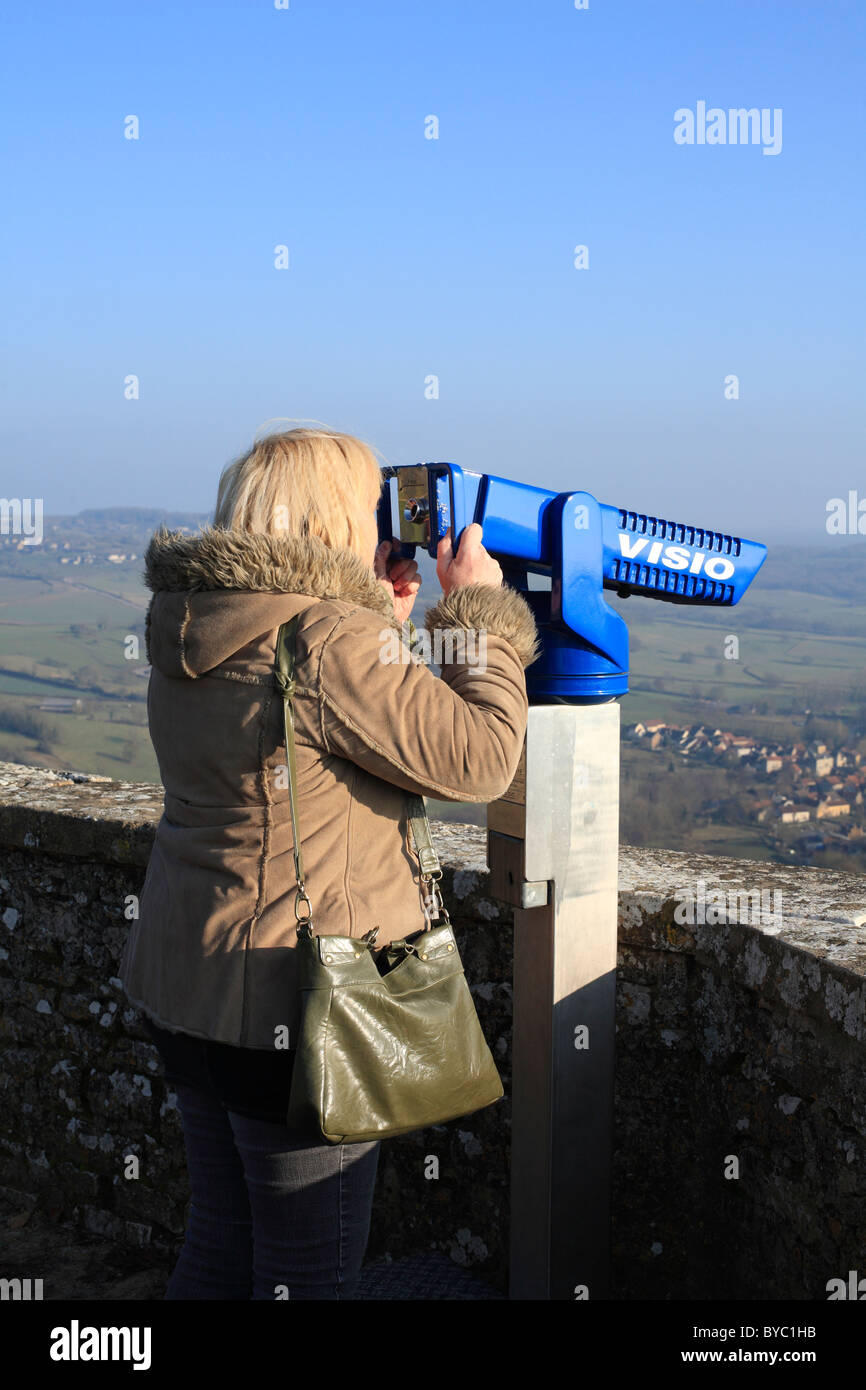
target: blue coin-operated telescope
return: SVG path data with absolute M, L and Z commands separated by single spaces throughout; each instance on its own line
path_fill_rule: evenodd
M 523 593 L 536 615 L 543 647 L 542 655 L 526 671 L 530 703 L 597 703 L 628 693 L 628 631 L 624 620 L 604 601 L 602 589 L 690 605 L 731 606 L 738 602 L 764 562 L 767 546 L 704 527 L 688 525 L 598 502 L 589 492 L 556 492 L 490 475 L 471 472 L 451 463 L 431 462 L 382 469 L 386 480 L 378 511 L 379 539 L 400 538 L 403 554 L 411 558 L 419 544 L 435 559 L 439 541 L 450 525 L 455 540 L 470 522 L 483 525 L 483 546 L 500 562 L 506 581 Z M 528 588 L 530 574 L 549 576 L 550 588 Z M 394 521 L 394 479 L 398 520 Z

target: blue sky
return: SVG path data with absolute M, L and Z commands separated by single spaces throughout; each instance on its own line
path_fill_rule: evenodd
M 864 443 L 864 72 L 866 5 L 850 2 L 591 0 L 585 12 L 568 0 L 415 3 L 299 0 L 278 11 L 270 0 L 121 3 L 50 3 L 9 7 L 2 31 L 4 336 L 1 381 L 4 496 L 42 496 L 47 513 L 121 504 L 209 510 L 220 469 L 273 417 L 317 419 L 368 438 L 394 463 L 435 457 L 754 537 L 825 539 L 826 500 L 866 486 Z M 711 106 L 782 109 L 782 152 L 765 156 L 760 146 L 678 146 L 673 139 L 675 110 Z M 589 246 L 589 270 L 573 269 L 574 245 Z M 290 269 L 274 269 L 275 245 L 289 246 Z M 124 378 L 139 376 L 140 399 L 124 400 Z M 724 399 L 724 377 L 738 375 L 740 399 Z M 140 139 L 124 139 L 126 116 L 139 117 Z M 439 400 L 424 399 L 427 375 L 439 376 Z M 424 139 L 426 116 L 439 117 L 439 140 Z

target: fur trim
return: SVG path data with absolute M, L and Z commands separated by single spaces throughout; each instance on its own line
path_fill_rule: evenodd
M 153 534 L 145 554 L 144 584 L 153 591 L 183 592 L 225 590 L 303 594 L 324 599 L 339 599 L 376 612 L 396 623 L 391 597 L 359 555 L 346 548 L 331 548 L 317 537 L 244 532 L 208 526 L 195 536 L 161 527 Z
M 498 587 L 481 584 L 471 584 L 455 588 L 425 615 L 425 626 L 431 634 L 435 629 L 473 629 L 504 638 L 510 643 L 525 668 L 541 654 L 534 615 L 522 595 L 508 585 Z

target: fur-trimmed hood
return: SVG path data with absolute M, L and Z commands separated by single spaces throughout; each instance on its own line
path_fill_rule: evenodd
M 154 534 L 145 553 L 144 583 L 153 591 L 185 592 L 223 590 L 301 594 L 322 598 L 341 599 L 392 617 L 394 608 L 389 595 L 360 557 L 350 549 L 329 547 L 317 537 L 244 532 L 208 526 L 196 537 L 161 527 Z
M 331 548 L 317 537 L 243 532 L 208 526 L 195 536 L 161 527 L 153 535 L 146 550 L 143 580 L 154 596 L 148 608 L 145 629 L 147 656 L 167 675 L 196 678 L 228 660 L 235 653 L 298 611 L 282 595 L 306 596 L 322 600 L 338 600 L 376 612 L 388 626 L 399 627 L 388 592 L 356 553 L 346 548 Z

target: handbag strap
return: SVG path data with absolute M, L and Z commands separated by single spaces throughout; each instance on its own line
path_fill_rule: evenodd
M 306 889 L 300 836 L 298 830 L 297 805 L 298 800 L 293 698 L 295 691 L 296 637 L 301 614 L 299 614 L 280 626 L 275 649 L 274 678 L 282 697 L 289 786 L 289 801 L 293 840 L 293 853 L 297 887 L 294 906 L 298 935 L 314 935 L 312 905 Z M 426 930 L 430 930 L 434 921 L 451 922 L 439 888 L 442 871 L 434 843 L 423 797 L 411 793 L 408 797 L 409 821 L 421 871 L 422 901 Z M 379 929 L 375 928 L 369 934 L 371 946 Z
M 294 911 L 299 934 L 313 935 L 312 904 L 306 890 L 302 853 L 297 818 L 297 778 L 294 730 L 294 708 L 296 637 L 300 614 L 281 625 L 276 642 L 274 676 L 282 695 L 287 763 L 289 780 L 289 800 L 293 839 L 293 853 L 297 887 L 295 896 Z

